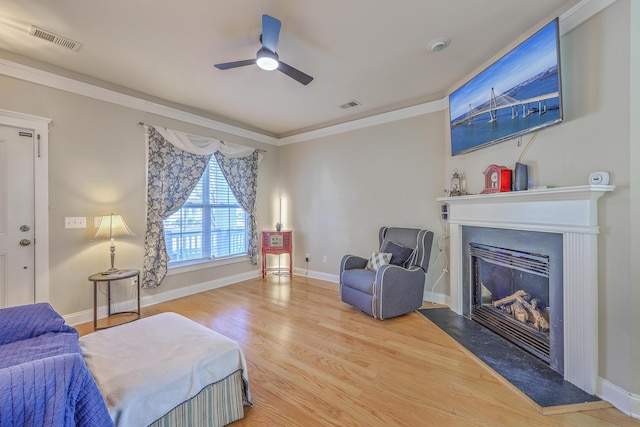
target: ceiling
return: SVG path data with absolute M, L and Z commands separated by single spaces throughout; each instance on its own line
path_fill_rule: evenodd
M 183 106 L 206 117 L 275 137 L 284 137 L 377 114 L 441 99 L 488 60 L 547 21 L 577 4 L 580 0 L 405 0 L 397 2 L 385 0 L 334 0 L 312 1 L 278 0 L 190 0 L 186 2 L 171 0 L 139 1 L 113 0 L 78 1 L 74 0 L 0 0 L 0 57 L 26 63 L 107 87 L 136 92 Z M 264 71 L 253 65 L 224 71 L 214 68 L 213 64 L 254 58 L 260 46 L 261 14 L 271 15 L 282 22 L 277 51 L 282 61 L 314 77 L 306 87 L 278 71 Z M 82 44 L 77 52 L 29 35 L 31 24 Z M 435 53 L 429 50 L 430 41 L 441 37 L 452 40 L 447 48 Z M 346 110 L 339 106 L 354 100 L 362 104 Z

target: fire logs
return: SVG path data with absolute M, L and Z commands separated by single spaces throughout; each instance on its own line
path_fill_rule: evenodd
M 503 305 L 507 303 L 510 303 L 516 300 L 516 298 L 521 297 L 525 295 L 529 295 L 523 290 L 519 290 L 514 293 L 514 294 L 493 302 L 493 306 L 496 307 Z
M 521 299 L 517 299 L 516 301 L 512 302 L 511 307 L 512 313 L 516 319 L 523 323 L 527 323 L 529 319 L 529 312 L 523 303 Z
M 523 290 L 518 290 L 513 294 L 501 299 L 497 300 L 492 303 L 493 307 L 500 307 L 520 322 L 525 323 L 531 323 L 533 327 L 540 331 L 546 332 L 550 330 L 549 321 L 549 313 L 539 299 L 531 299 L 531 296 Z

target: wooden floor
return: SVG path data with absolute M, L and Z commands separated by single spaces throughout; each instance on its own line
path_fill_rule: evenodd
M 245 408 L 245 418 L 232 426 L 562 426 L 640 426 L 640 422 L 613 408 L 543 416 L 531 403 L 501 381 L 469 355 L 451 338 L 418 313 L 381 321 L 369 317 L 340 302 L 337 284 L 296 276 L 291 281 L 287 276 L 268 275 L 265 280 L 255 279 L 142 309 L 144 317 L 167 311 L 176 312 L 229 337 L 239 343 L 247 359 L 253 407 Z M 77 327 L 81 334 L 92 332 L 92 322 Z

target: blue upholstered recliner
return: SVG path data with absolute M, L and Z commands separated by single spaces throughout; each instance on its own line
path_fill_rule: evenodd
M 434 232 L 419 229 L 391 227 L 382 227 L 379 231 L 379 239 L 380 247 L 377 253 L 368 259 L 348 254 L 342 258 L 340 266 L 340 296 L 342 301 L 378 319 L 384 319 L 406 314 L 421 307 L 423 299 L 425 276 L 428 269 Z M 392 254 L 391 259 L 386 255 L 379 254 Z M 377 268 L 376 264 L 383 264 Z

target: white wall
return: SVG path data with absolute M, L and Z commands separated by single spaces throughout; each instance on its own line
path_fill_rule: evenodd
M 299 268 L 304 265 L 304 253 L 310 253 L 309 271 L 338 277 L 340 259 L 346 254 L 355 254 L 368 257 L 370 252 L 378 248 L 378 230 L 383 225 L 425 228 L 434 231 L 436 240 L 444 231 L 439 220 L 439 205 L 435 199 L 443 194 L 445 186 L 443 175 L 444 141 L 444 112 L 375 126 L 336 135 L 281 147 L 280 158 L 283 193 L 291 202 L 289 206 L 294 234 L 294 265 Z M 447 281 L 441 281 L 440 293 L 448 293 Z M 430 275 L 441 270 L 443 264 L 439 260 Z M 432 261 L 437 257 L 437 248 L 434 247 Z M 327 264 L 322 262 L 326 254 Z
M 631 172 L 630 186 L 632 190 L 631 195 L 630 217 L 634 219 L 631 223 L 630 232 L 630 294 L 631 316 L 629 320 L 632 332 L 631 343 L 631 356 L 632 364 L 636 367 L 631 374 L 632 389 L 635 394 L 640 394 L 640 371 L 637 367 L 640 359 L 640 326 L 640 312 L 637 308 L 640 301 L 640 263 L 635 261 L 640 258 L 640 221 L 636 220 L 640 217 L 640 196 L 636 187 L 640 186 L 640 119 L 640 80 L 637 76 L 640 76 L 640 4 L 636 1 L 631 1 L 629 17 L 630 25 L 630 76 L 634 76 L 630 80 L 630 140 L 630 154 L 629 161 Z M 632 405 L 631 412 L 635 414 L 640 414 L 640 399 L 636 399 L 635 405 Z
M 51 118 L 49 141 L 50 300 L 55 309 L 64 315 L 88 311 L 93 307 L 93 287 L 87 279 L 89 275 L 109 267 L 109 242 L 91 240 L 96 230 L 93 226 L 93 217 L 113 212 L 122 213 L 136 237 L 119 239 L 116 243 L 116 267 L 141 269 L 144 254 L 143 245 L 145 232 L 146 168 L 144 129 L 140 121 L 196 134 L 217 137 L 225 140 L 268 150 L 259 166 L 258 197 L 258 226 L 263 229 L 270 220 L 271 192 L 277 177 L 277 155 L 279 148 L 129 108 L 0 75 L 0 109 Z M 179 294 L 181 288 L 225 278 L 248 274 L 259 275 L 258 267 L 245 260 L 244 262 L 169 276 L 158 289 L 142 290 L 142 298 L 170 291 Z M 87 216 L 87 229 L 63 229 L 64 216 Z M 115 286 L 115 293 L 127 290 L 118 300 L 134 297 L 133 288 Z

